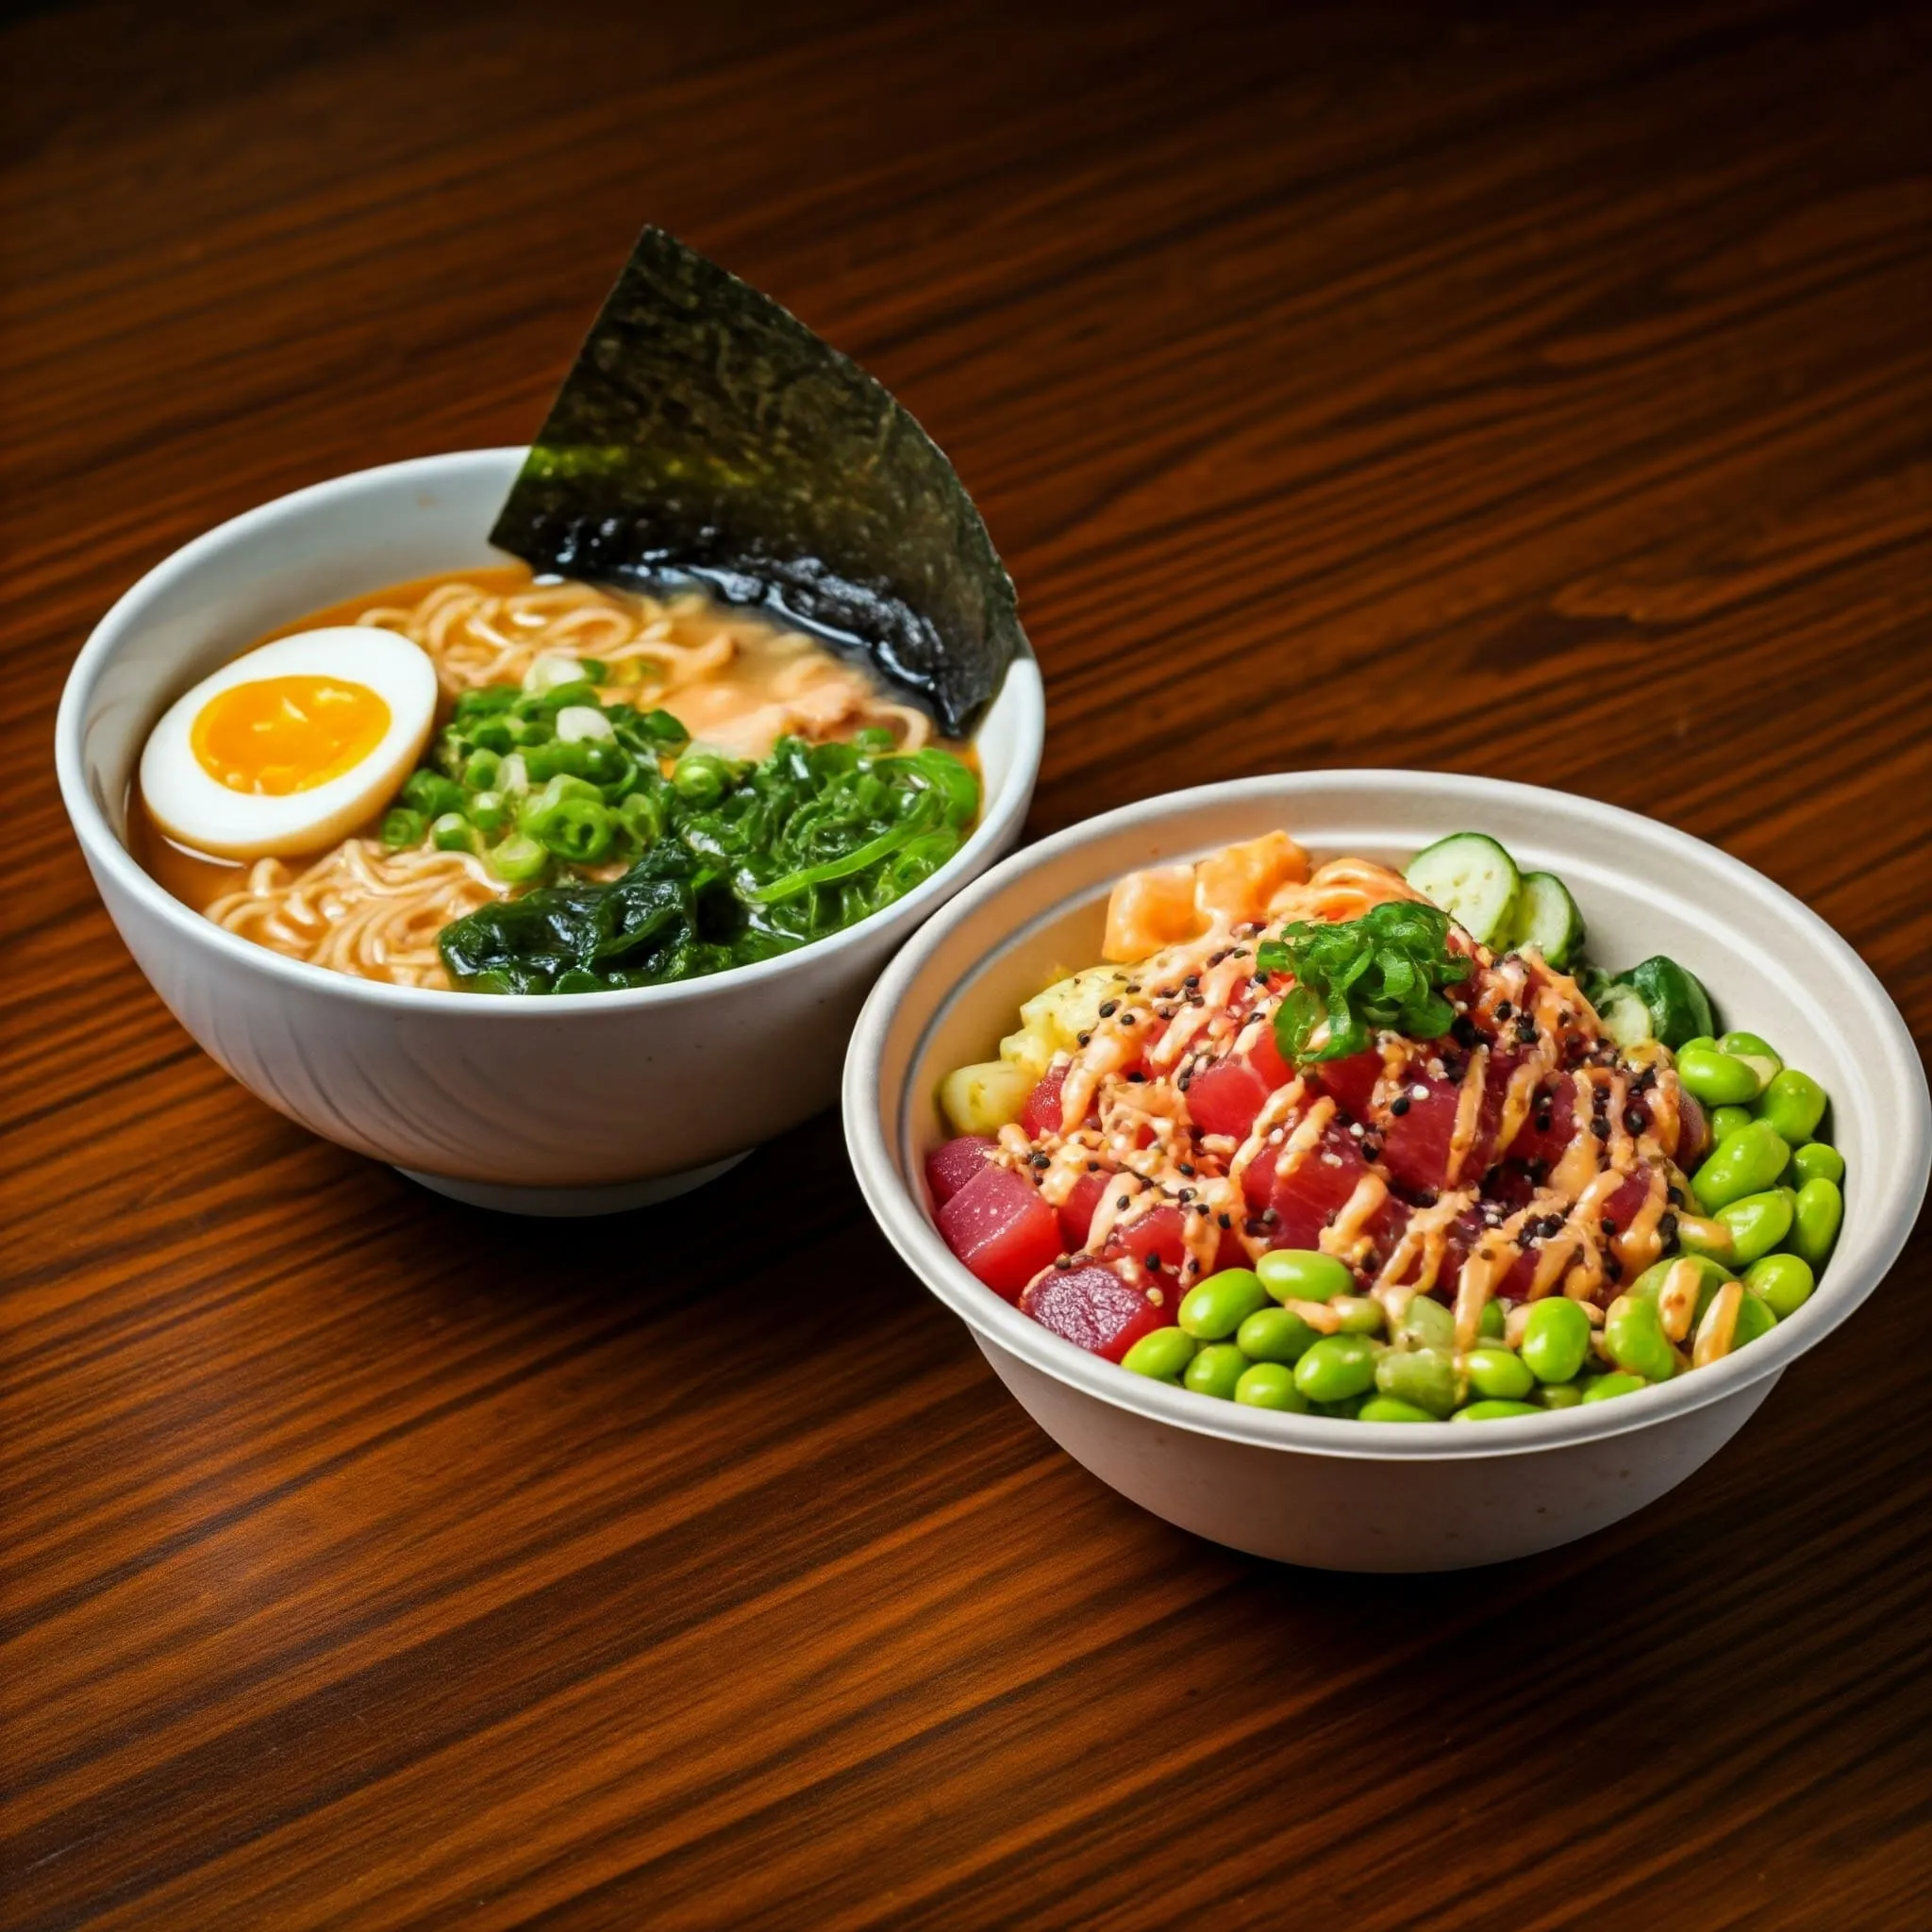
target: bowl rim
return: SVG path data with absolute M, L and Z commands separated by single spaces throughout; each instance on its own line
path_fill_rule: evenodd
M 235 542 L 303 517 L 360 491 L 430 485 L 460 466 L 516 468 L 526 457 L 528 445 L 511 444 L 436 453 L 348 472 L 278 495 L 222 522 L 173 550 L 125 590 L 93 626 L 64 680 L 56 721 L 56 770 L 63 804 L 88 863 L 189 945 L 209 946 L 225 959 L 299 990 L 403 1012 L 488 1014 L 509 1023 L 680 1005 L 739 988 L 753 989 L 804 961 L 824 963 L 942 900 L 962 868 L 1010 840 L 1024 819 L 1043 755 L 1046 704 L 1038 663 L 1028 643 L 1011 661 L 992 704 L 1011 691 L 1017 697 L 1011 765 L 998 791 L 983 798 L 979 823 L 957 854 L 911 892 L 824 940 L 725 972 L 658 986 L 538 997 L 490 997 L 460 991 L 401 986 L 363 978 L 286 957 L 217 926 L 173 895 L 139 864 L 112 828 L 87 781 L 83 745 L 89 706 L 99 679 L 139 630 L 148 603 Z
M 1172 791 L 1080 822 L 1004 859 L 953 899 L 899 951 L 875 986 L 852 1034 L 841 1090 L 848 1152 L 865 1201 L 890 1241 L 922 1283 L 964 1320 L 978 1341 L 1111 1407 L 1222 1441 L 1354 1460 L 1460 1460 L 1575 1447 L 1638 1432 L 1723 1401 L 1776 1375 L 1850 1316 L 1893 1266 L 1917 1219 L 1932 1160 L 1932 1096 L 1910 1032 L 1888 992 L 1851 944 L 1793 894 L 1719 848 L 1652 817 L 1548 788 L 1463 774 L 1411 769 L 1313 768 Z M 909 1146 L 910 1091 L 899 1094 L 890 1129 L 884 1122 L 881 1065 L 888 1044 L 916 1026 L 907 1064 L 917 1064 L 926 1036 L 1003 944 L 1054 911 L 1039 912 L 999 935 L 925 1011 L 913 1012 L 907 995 L 939 947 L 1023 875 L 1115 832 L 1146 828 L 1195 808 L 1338 786 L 1350 791 L 1453 798 L 1498 810 L 1578 809 L 1675 850 L 1804 930 L 1837 958 L 1845 989 L 1890 1048 L 1885 1070 L 1892 1074 L 1890 1192 L 1868 1207 L 1861 1262 L 1755 1344 L 1720 1362 L 1614 1401 L 1479 1427 L 1448 1429 L 1356 1422 L 1242 1407 L 1135 1375 L 1050 1332 L 979 1282 L 945 1246 L 924 1203 L 923 1187 L 902 1173 L 893 1145 Z

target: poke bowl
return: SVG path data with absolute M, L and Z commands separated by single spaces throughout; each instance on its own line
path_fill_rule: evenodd
M 1653 820 L 1544 789 L 1442 773 L 1328 771 L 1254 778 L 1170 794 L 1082 823 L 1005 861 L 930 921 L 889 966 L 856 1028 L 843 1079 L 848 1146 L 866 1200 L 902 1258 L 967 1327 L 1006 1388 L 1062 1449 L 1136 1504 L 1213 1541 L 1299 1565 L 1417 1572 L 1494 1562 L 1555 1546 L 1615 1523 L 1692 1475 L 1767 1400 L 1785 1368 L 1843 1322 L 1882 1279 L 1908 1235 L 1927 1184 L 1929 1101 L 1916 1049 L 1890 997 L 1851 947 L 1794 897 L 1717 849 Z
M 1044 729 L 1042 688 L 1031 656 L 1016 656 L 971 741 L 984 792 L 976 820 L 949 861 L 891 904 L 809 945 L 700 978 L 606 991 L 509 998 L 361 977 L 287 956 L 213 922 L 165 888 L 130 852 L 130 790 L 152 726 L 179 692 L 230 658 L 240 643 L 383 585 L 504 564 L 490 527 L 527 453 L 515 447 L 430 457 L 350 475 L 264 505 L 190 543 L 138 582 L 97 626 L 72 670 L 58 715 L 56 754 L 63 796 L 89 868 L 114 924 L 156 991 L 199 1044 L 256 1095 L 310 1130 L 466 1201 L 537 1214 L 615 1211 L 683 1191 L 833 1100 L 847 1032 L 877 971 L 921 919 L 1015 841 L 1031 794 Z

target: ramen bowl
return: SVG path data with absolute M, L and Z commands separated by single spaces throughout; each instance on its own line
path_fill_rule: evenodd
M 254 1094 L 307 1128 L 466 1202 L 535 1213 L 608 1212 L 684 1191 L 834 1100 L 849 1031 L 877 971 L 924 917 L 1014 843 L 1030 799 L 1043 740 L 1043 697 L 1036 663 L 1016 658 L 974 740 L 984 779 L 982 819 L 951 862 L 886 908 L 812 945 L 715 976 L 621 991 L 523 998 L 433 991 L 365 980 L 289 958 L 222 929 L 172 895 L 135 862 L 126 845 L 130 784 L 148 731 L 172 699 L 265 632 L 349 596 L 412 578 L 505 561 L 486 537 L 526 453 L 505 448 L 439 456 L 358 473 L 277 499 L 192 541 L 140 580 L 105 617 L 82 649 L 66 684 L 57 724 L 57 765 L 64 802 L 108 913 L 158 994 L 198 1042 Z
M 848 1146 L 866 1200 L 897 1251 L 928 1289 L 965 1322 L 999 1378 L 1045 1432 L 1098 1478 L 1167 1521 L 1224 1544 L 1291 1563 L 1352 1571 L 1430 1571 L 1495 1562 L 1562 1544 L 1615 1523 L 1690 1477 L 1757 1412 L 1790 1362 L 1823 1340 L 1874 1291 L 1901 1250 L 1925 1191 L 1928 1158 L 1927 1087 L 1910 1035 L 1884 990 L 1852 948 L 1800 902 L 1742 864 L 1695 839 L 1640 816 L 1541 789 L 1446 774 L 1331 771 L 1249 779 L 1167 795 L 1078 824 L 1008 860 L 952 902 L 900 952 L 875 988 L 854 1034 L 843 1083 Z M 1622 964 L 1664 952 L 1697 973 L 1722 1008 L 1774 1039 L 1832 1094 L 1834 1138 L 1848 1162 L 1845 1224 L 1815 1295 L 1774 1330 L 1719 1362 L 1618 1400 L 1471 1426 L 1368 1424 L 1241 1407 L 1131 1374 L 1057 1337 L 984 1286 L 949 1252 L 933 1223 L 923 1175 L 924 1155 L 944 1138 L 934 1095 L 948 1070 L 988 1058 L 1021 1002 L 1067 971 L 1098 959 L 1109 887 L 1131 869 L 1181 860 L 1281 826 L 1319 858 L 1353 853 L 1399 865 L 1434 840 L 1470 827 L 1491 832 L 1531 866 L 1558 873 L 1575 895 L 1602 957 Z

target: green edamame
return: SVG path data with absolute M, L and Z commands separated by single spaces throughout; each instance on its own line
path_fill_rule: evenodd
M 1741 1298 L 1733 1329 L 1730 1347 L 1733 1353 L 1769 1332 L 1776 1325 L 1777 1315 L 1764 1300 L 1747 1288 Z
M 1427 1346 L 1387 1351 L 1374 1364 L 1375 1386 L 1380 1393 L 1424 1409 L 1436 1417 L 1447 1417 L 1467 1395 L 1467 1377 L 1458 1373 L 1455 1357 L 1445 1347 Z
M 1268 1296 L 1259 1278 L 1253 1271 L 1236 1268 L 1222 1271 L 1202 1280 L 1186 1293 L 1176 1313 L 1180 1327 L 1202 1341 L 1219 1341 L 1233 1336 L 1246 1317 L 1268 1305 Z
M 1429 1411 L 1396 1397 L 1378 1395 L 1365 1400 L 1357 1412 L 1356 1420 L 1366 1423 L 1430 1423 L 1439 1419 Z
M 1255 1363 L 1242 1374 L 1235 1388 L 1234 1400 L 1239 1405 L 1295 1413 L 1307 1413 L 1309 1409 L 1308 1400 L 1295 1386 L 1291 1371 L 1280 1363 L 1262 1361 Z
M 1251 1361 L 1292 1365 L 1318 1338 L 1317 1331 L 1293 1311 L 1272 1306 L 1256 1310 L 1242 1321 L 1235 1336 L 1236 1344 Z
M 1310 1402 L 1308 1412 L 1314 1415 L 1341 1420 L 1357 1420 L 1362 1407 L 1371 1397 L 1365 1393 L 1329 1402 Z
M 1426 1295 L 1417 1295 L 1410 1300 L 1399 1321 L 1394 1325 L 1394 1340 L 1410 1347 L 1454 1348 L 1455 1318 L 1450 1307 Z
M 1732 1135 L 1709 1155 L 1692 1179 L 1692 1191 L 1707 1215 L 1734 1201 L 1767 1191 L 1777 1184 L 1790 1162 L 1790 1146 L 1769 1123 L 1756 1120 Z
M 1708 1122 L 1712 1147 L 1720 1144 L 1741 1127 L 1748 1125 L 1754 1117 L 1749 1108 L 1738 1105 L 1717 1107 L 1710 1114 Z
M 1536 1379 L 1531 1371 L 1517 1354 L 1501 1345 L 1478 1346 L 1466 1353 L 1464 1364 L 1471 1388 L 1478 1396 L 1520 1402 L 1530 1393 Z
M 1683 1086 L 1700 1102 L 1712 1107 L 1744 1104 L 1756 1100 L 1763 1090 L 1769 1074 L 1761 1076 L 1757 1064 L 1715 1049 L 1688 1046 L 1677 1055 L 1677 1071 Z
M 1375 1383 L 1376 1349 L 1367 1337 L 1337 1334 L 1321 1338 L 1297 1362 L 1293 1371 L 1296 1387 L 1313 1403 L 1337 1403 L 1366 1393 Z
M 1745 1285 L 1769 1307 L 1780 1321 L 1788 1318 L 1809 1298 L 1815 1289 L 1815 1275 L 1809 1264 L 1799 1255 L 1787 1253 L 1767 1255 L 1753 1264 L 1744 1274 Z
M 1547 1409 L 1560 1409 L 1579 1406 L 1583 1399 L 1584 1390 L 1578 1382 L 1571 1382 L 1541 1385 L 1534 1392 L 1533 1400 Z
M 1661 1324 L 1656 1302 L 1628 1293 L 1613 1300 L 1606 1313 L 1604 1335 L 1608 1355 L 1622 1372 L 1641 1376 L 1646 1382 L 1665 1382 L 1675 1373 L 1676 1358 Z
M 1728 1247 L 1720 1258 L 1736 1267 L 1745 1266 L 1779 1246 L 1791 1227 L 1796 1196 L 1789 1188 L 1779 1188 L 1764 1192 L 1744 1196 L 1721 1208 L 1713 1218 L 1725 1228 L 1730 1238 Z
M 1843 1215 L 1843 1196 L 1838 1185 L 1831 1180 L 1820 1178 L 1807 1181 L 1796 1192 L 1793 1224 L 1788 1245 L 1816 1272 L 1822 1269 L 1840 1232 Z
M 1783 1068 L 1784 1062 L 1774 1049 L 1759 1036 L 1744 1030 L 1730 1030 L 1718 1041 L 1719 1049 L 1727 1055 L 1743 1060 L 1759 1074 L 1760 1085 L 1767 1085 Z
M 1334 1297 L 1327 1305 L 1340 1320 L 1340 1333 L 1381 1335 L 1385 1324 L 1385 1316 L 1381 1305 L 1372 1297 L 1352 1295 Z
M 1536 1380 L 1546 1385 L 1568 1384 L 1579 1374 L 1590 1354 L 1591 1326 L 1581 1304 L 1557 1293 L 1532 1303 L 1519 1350 L 1521 1360 Z
M 1141 1337 L 1125 1352 L 1121 1365 L 1132 1373 L 1176 1384 L 1194 1357 L 1197 1346 L 1193 1339 L 1178 1327 L 1163 1327 Z
M 1296 1299 L 1324 1303 L 1339 1295 L 1352 1294 L 1357 1287 L 1353 1272 L 1338 1257 L 1316 1251 L 1282 1249 L 1269 1252 L 1260 1257 L 1255 1270 L 1268 1294 L 1279 1303 Z
M 1828 1099 L 1825 1090 L 1814 1078 L 1797 1070 L 1786 1068 L 1774 1075 L 1757 1105 L 1757 1117 L 1769 1123 L 1790 1145 L 1796 1147 L 1808 1141 L 1822 1122 Z
M 1543 1412 L 1538 1405 L 1521 1400 L 1498 1398 L 1488 1398 L 1471 1404 L 1457 1412 L 1450 1421 L 1474 1423 L 1507 1419 L 1511 1417 L 1538 1415 Z
M 1823 1141 L 1813 1141 L 1794 1150 L 1792 1157 L 1792 1169 L 1798 1184 L 1802 1185 L 1815 1179 L 1825 1179 L 1841 1186 L 1845 1173 L 1845 1162 L 1837 1149 Z
M 1216 1342 L 1204 1347 L 1191 1358 L 1183 1374 L 1183 1386 L 1194 1392 L 1231 1401 L 1241 1376 L 1251 1364 L 1240 1348 L 1228 1342 Z
M 1615 1398 L 1633 1393 L 1648 1385 L 1641 1375 L 1620 1372 L 1597 1377 L 1585 1384 L 1581 1399 L 1584 1404 Z
M 1492 1300 L 1485 1303 L 1480 1315 L 1478 1328 L 1479 1338 L 1487 1340 L 1501 1340 L 1505 1334 L 1507 1325 L 1507 1311 L 1500 1302 Z

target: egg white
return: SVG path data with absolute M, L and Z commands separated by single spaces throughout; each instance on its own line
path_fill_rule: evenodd
M 178 842 L 212 856 L 242 859 L 311 855 L 336 843 L 388 806 L 415 764 L 434 724 L 439 689 L 432 661 L 417 644 L 396 633 L 370 626 L 335 626 L 298 633 L 252 649 L 195 685 L 171 707 L 152 730 L 140 761 L 140 787 L 149 813 L 160 829 Z M 376 692 L 389 708 L 390 723 L 378 743 L 351 769 L 314 788 L 277 796 L 236 792 L 204 770 L 190 741 L 193 724 L 210 698 L 234 686 L 287 675 L 324 675 L 359 684 Z

